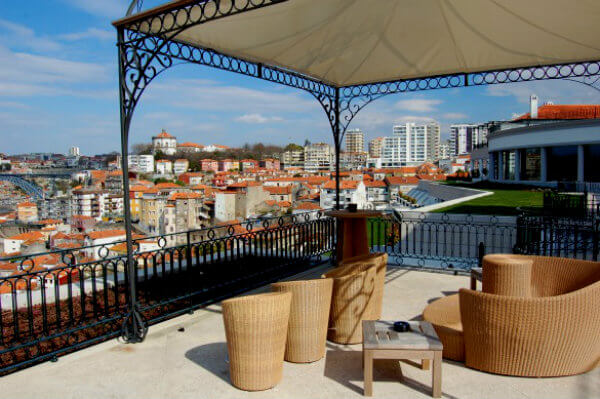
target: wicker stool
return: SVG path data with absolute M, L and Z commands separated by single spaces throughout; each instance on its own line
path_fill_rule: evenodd
M 383 297 L 385 282 L 385 278 L 387 269 L 388 257 L 387 253 L 378 252 L 365 255 L 356 256 L 339 263 L 338 268 L 345 267 L 358 268 L 362 270 L 372 266 L 376 266 L 376 283 L 373 301 L 373 307 L 371 316 L 373 320 L 377 320 L 381 318 L 383 302 Z
M 292 297 L 285 356 L 286 361 L 297 363 L 307 363 L 316 361 L 325 356 L 327 331 L 333 284 L 333 279 L 317 279 L 313 280 L 279 282 L 271 285 L 274 292 L 292 292 Z
M 222 307 L 230 364 L 230 376 L 232 384 L 241 390 L 252 391 L 266 390 L 273 387 L 281 380 L 292 294 L 288 292 L 277 292 L 233 298 L 222 302 Z

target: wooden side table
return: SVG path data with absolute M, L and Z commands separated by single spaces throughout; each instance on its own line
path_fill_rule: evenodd
M 482 268 L 478 267 L 474 268 L 471 268 L 470 273 L 470 289 L 472 290 L 476 290 L 477 285 L 477 281 L 482 281 Z
M 348 258 L 367 254 L 370 252 L 369 247 L 369 243 L 367 237 L 367 226 L 366 219 L 380 216 L 383 214 L 378 211 L 364 211 L 350 212 L 346 210 L 325 212 L 325 215 L 337 218 L 338 227 L 337 234 L 337 261 L 340 262 Z
M 402 360 L 406 359 L 421 360 L 423 369 L 429 369 L 429 363 L 433 360 L 432 377 L 432 397 L 441 398 L 441 386 L 442 372 L 441 367 L 443 346 L 431 324 L 424 321 L 409 322 L 411 328 L 410 332 L 399 333 L 393 330 L 393 321 L 369 321 L 365 320 L 362 325 L 363 331 L 363 350 L 364 396 L 372 396 L 373 372 L 373 359 L 387 359 Z

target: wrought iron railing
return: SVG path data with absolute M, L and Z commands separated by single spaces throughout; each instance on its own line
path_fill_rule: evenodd
M 0 278 L 0 374 L 45 360 L 55 360 L 61 355 L 119 335 L 129 308 L 129 278 L 136 278 L 137 300 L 141 313 L 147 326 L 308 269 L 326 260 L 334 248 L 335 220 L 318 213 L 308 213 L 297 216 L 292 215 L 279 218 L 241 224 L 235 224 L 139 239 L 134 242 L 134 260 L 138 272 L 133 276 L 128 275 L 125 256 L 119 242 L 57 251 L 14 258 L 9 260 L 18 264 L 20 274 Z M 58 260 L 62 262 L 61 266 L 46 270 L 43 263 Z
M 523 215 L 517 218 L 517 241 L 515 247 L 515 252 L 525 254 L 531 254 L 547 256 L 565 257 L 598 261 L 600 230 L 600 219 L 596 213 L 590 217 L 562 217 L 542 215 L 542 216 Z
M 430 270 L 451 271 L 458 273 L 467 273 L 470 268 L 479 264 L 484 253 L 512 253 L 516 240 L 516 226 L 514 217 L 478 215 L 424 213 L 408 211 L 388 214 L 380 218 L 370 219 L 368 223 L 370 246 L 372 251 L 388 252 L 389 264 L 411 268 Z

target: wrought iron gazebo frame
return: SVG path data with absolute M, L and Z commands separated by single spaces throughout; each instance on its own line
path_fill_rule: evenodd
M 128 170 L 128 142 L 130 125 L 134 111 L 144 91 L 153 79 L 178 62 L 185 62 L 221 69 L 303 90 L 314 96 L 321 105 L 327 116 L 333 135 L 335 152 L 336 208 L 340 206 L 339 190 L 340 184 L 340 150 L 347 127 L 360 110 L 373 101 L 389 94 L 437 89 L 554 79 L 578 79 L 579 82 L 594 86 L 598 81 L 595 77 L 600 74 L 600 61 L 595 61 L 484 71 L 473 73 L 461 73 L 347 86 L 338 86 L 286 69 L 242 59 L 207 48 L 177 41 L 175 37 L 183 31 L 201 24 L 284 2 L 290 0 L 232 0 L 226 3 L 218 0 L 187 0 L 171 3 L 132 15 L 134 9 L 139 10 L 139 0 L 133 0 L 126 17 L 116 22 L 119 70 L 120 113 L 124 206 L 128 263 L 128 271 L 132 277 L 136 272 L 133 260 Z M 136 300 L 135 278 L 130 278 L 129 313 L 123 325 L 123 338 L 129 342 L 139 342 L 144 339 L 147 328 L 140 314 Z

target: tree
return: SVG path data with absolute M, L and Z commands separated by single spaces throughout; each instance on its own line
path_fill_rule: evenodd
M 160 150 L 159 150 L 155 153 L 154 158 L 155 160 L 159 160 L 164 159 L 166 158 L 166 154 L 165 154 Z
M 299 145 L 294 143 L 289 143 L 284 149 L 284 151 L 303 151 L 304 148 L 303 147 Z
M 132 152 L 137 155 L 148 155 L 152 154 L 152 144 L 146 143 L 136 143 L 138 144 L 134 144 L 132 148 Z

